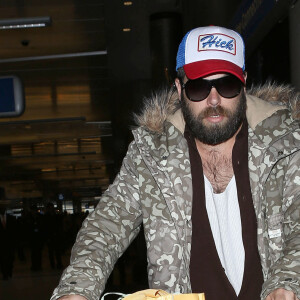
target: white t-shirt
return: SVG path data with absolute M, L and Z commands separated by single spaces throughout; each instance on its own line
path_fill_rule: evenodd
M 240 212 L 235 177 L 234 175 L 223 193 L 218 194 L 214 194 L 212 186 L 206 176 L 204 176 L 205 187 L 206 207 L 215 244 L 219 258 L 227 276 L 237 295 L 238 295 L 241 289 L 243 279 L 245 258 L 245 252 L 242 237 L 242 230 Z

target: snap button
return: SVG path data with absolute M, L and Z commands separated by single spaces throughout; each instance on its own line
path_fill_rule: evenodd
M 283 281 L 288 281 L 289 282 L 293 280 L 292 278 L 287 278 Z

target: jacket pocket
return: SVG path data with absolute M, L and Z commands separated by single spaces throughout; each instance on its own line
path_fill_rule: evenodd
M 149 286 L 152 288 L 157 288 L 167 290 L 174 290 L 179 278 L 182 264 L 182 256 L 183 250 L 179 242 L 175 226 L 173 222 L 169 220 L 161 218 L 155 218 L 145 229 L 145 234 L 148 256 L 148 272 Z
M 174 249 L 174 245 L 177 241 L 177 235 L 174 223 L 165 219 L 156 218 L 152 220 L 149 226 L 145 226 L 145 235 L 146 241 L 152 251 L 160 254 L 162 253 L 169 254 L 173 253 Z
M 269 248 L 270 258 L 272 262 L 273 263 L 279 259 L 282 253 L 283 246 L 284 240 L 283 224 L 283 220 L 284 218 L 282 213 L 278 213 L 270 216 L 267 221 L 268 225 Z

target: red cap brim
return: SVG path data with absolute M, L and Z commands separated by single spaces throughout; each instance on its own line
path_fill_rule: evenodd
M 218 73 L 229 73 L 237 77 L 238 78 L 245 84 L 245 80 L 244 75 L 242 68 L 241 68 L 234 64 L 230 62 L 223 60 L 215 60 L 211 60 L 199 61 L 184 65 L 183 67 L 187 77 L 192 80 L 195 79 Z

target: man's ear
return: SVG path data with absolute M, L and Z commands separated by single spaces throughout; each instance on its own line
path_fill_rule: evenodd
M 247 72 L 245 71 L 243 75 L 245 82 L 246 85 L 247 76 Z
M 243 75 L 245 83 L 244 88 L 244 92 L 246 92 L 246 84 L 247 76 L 247 72 L 245 71 Z
M 177 91 L 179 99 L 181 100 L 181 88 L 182 90 L 181 84 L 179 78 L 176 78 L 175 80 L 175 84 Z

